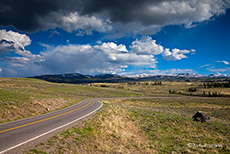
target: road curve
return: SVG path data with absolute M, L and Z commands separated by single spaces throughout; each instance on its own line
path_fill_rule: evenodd
M 37 141 L 44 136 L 51 137 L 52 133 L 60 131 L 64 128 L 92 114 L 101 108 L 104 104 L 100 102 L 100 100 L 121 99 L 130 99 L 153 98 L 166 98 L 164 97 L 122 97 L 118 98 L 102 98 L 88 99 L 84 100 L 79 103 L 63 109 L 45 114 L 32 117 L 24 119 L 6 123 L 0 124 L 0 154 L 5 153 L 18 153 L 18 149 L 23 146 L 28 145 L 32 142 Z M 23 151 L 24 149 L 20 149 Z
M 0 154 L 5 153 L 11 153 L 10 151 L 16 148 L 28 143 L 57 130 L 63 128 L 92 114 L 101 108 L 103 104 L 101 103 L 99 99 L 86 99 L 75 105 L 56 111 L 41 115 L 24 119 L 6 123 L 0 125 Z

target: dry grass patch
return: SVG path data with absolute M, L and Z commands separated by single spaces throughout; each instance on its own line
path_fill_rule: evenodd
M 129 116 L 129 111 L 116 105 L 112 105 L 106 104 L 102 112 L 98 114 L 88 122 L 85 123 L 84 126 L 77 128 L 75 127 L 57 135 L 57 136 L 50 139 L 47 143 L 37 146 L 36 149 L 31 150 L 29 153 L 37 153 L 37 151 L 49 153 L 96 153 L 125 153 L 130 154 L 149 153 L 153 153 L 157 152 L 149 147 L 149 142 L 147 137 L 138 126 L 136 126 Z
M 70 100 L 68 101 L 62 98 L 50 98 L 36 99 L 32 97 L 33 98 L 31 98 L 34 105 L 40 105 L 43 110 L 46 109 L 48 111 L 53 111 L 57 109 L 62 108 L 69 104 L 69 106 L 71 101 Z
M 23 102 L 19 104 L 14 103 L 16 102 L 9 103 L 4 107 L 1 108 L 0 118 L 0 122 L 4 122 L 19 119 L 24 118 L 41 114 L 48 112 L 54 111 L 61 108 L 72 105 L 72 104 L 77 103 L 70 100 L 66 100 L 62 98 L 51 98 L 35 99 L 34 97 L 30 97 L 27 101 L 28 102 Z

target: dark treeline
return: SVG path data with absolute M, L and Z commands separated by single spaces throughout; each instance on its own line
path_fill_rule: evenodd
M 228 82 L 220 82 L 206 83 L 201 84 L 200 87 L 207 88 L 230 88 L 230 81 L 226 81 Z

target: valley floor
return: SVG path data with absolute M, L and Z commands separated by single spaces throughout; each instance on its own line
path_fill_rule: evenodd
M 146 96 L 160 96 L 164 98 L 113 100 L 104 101 L 103 109 L 81 125 L 73 127 L 49 139 L 47 142 L 41 143 L 26 153 L 81 153 L 144 153 L 226 153 L 230 153 L 230 97 L 203 97 L 199 96 L 204 92 L 210 93 L 217 92 L 227 96 L 230 94 L 230 88 L 203 88 L 198 86 L 202 83 L 170 82 L 163 82 L 160 84 L 153 82 L 121 83 L 103 83 L 80 85 L 51 83 L 34 79 L 12 78 L 0 78 L 0 123 L 6 122 L 46 113 L 66 107 L 79 102 L 81 100 L 88 98 L 123 97 Z M 198 111 L 203 111 L 211 117 L 211 121 L 203 123 L 193 121 L 192 116 Z M 189 92 L 190 88 L 196 88 L 196 92 Z M 174 93 L 169 93 L 169 91 L 177 91 Z

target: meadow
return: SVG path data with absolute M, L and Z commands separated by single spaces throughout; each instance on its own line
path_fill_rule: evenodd
M 208 88 L 200 87 L 200 82 L 189 83 L 185 82 L 163 82 L 159 84 L 152 82 L 122 83 L 99 83 L 80 85 L 51 83 L 34 79 L 10 78 L 0 78 L 0 122 L 5 122 L 45 113 L 66 107 L 87 98 L 112 97 L 152 96 L 159 98 L 133 99 L 125 99 L 107 100 L 103 101 L 104 105 L 101 110 L 82 123 L 56 135 L 45 142 L 41 143 L 26 153 L 105 153 L 128 153 L 132 154 L 139 153 L 219 153 L 230 153 L 230 97 L 227 96 L 230 92 L 230 88 Z M 202 123 L 193 121 L 192 116 L 198 111 L 203 111 L 211 117 L 211 121 Z M 216 91 L 226 96 L 202 96 L 203 91 Z M 189 91 L 190 87 L 198 89 L 193 92 Z M 176 91 L 176 93 L 169 93 L 170 90 Z
M 106 89 L 94 87 L 90 87 L 86 85 L 82 86 L 80 85 L 66 84 L 62 84 L 52 83 L 40 80 L 35 79 L 21 78 L 0 78 L 0 123 L 6 122 L 19 119 L 37 115 L 49 112 L 69 106 L 75 104 L 84 99 L 90 98 L 107 97 L 137 96 L 137 95 L 127 90 L 110 89 Z
M 186 153 L 190 154 L 197 153 L 219 153 L 228 154 L 230 151 L 230 128 L 229 117 L 230 109 L 229 98 L 225 98 L 221 101 L 209 99 L 191 98 L 187 96 L 181 99 L 177 97 L 175 98 L 153 99 L 144 99 L 138 100 L 134 99 L 122 100 L 114 100 L 104 101 L 104 105 L 102 110 L 81 125 L 73 127 L 51 138 L 46 142 L 39 144 L 34 148 L 27 152 L 31 154 L 38 153 L 42 153 L 46 154 L 51 153 L 99 153 L 120 153 L 137 154 L 141 153 L 145 154 L 162 153 Z M 205 110 L 211 116 L 211 121 L 204 123 L 193 121 L 192 116 L 197 110 Z M 224 105 L 226 110 L 222 111 Z

